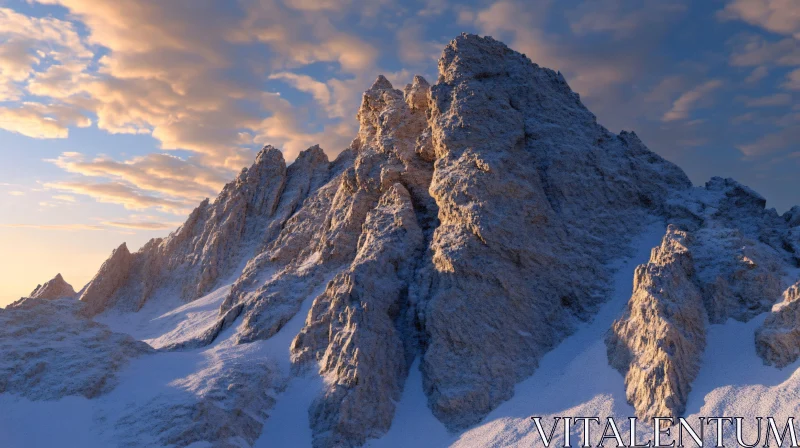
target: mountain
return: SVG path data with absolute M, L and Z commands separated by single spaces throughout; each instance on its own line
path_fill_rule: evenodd
M 116 249 L 76 300 L 57 300 L 71 318 L 53 329 L 51 303 L 36 300 L 26 304 L 25 324 L 33 348 L 65 332 L 83 338 L 101 328 L 108 333 L 92 346 L 120 361 L 110 371 L 112 385 L 90 396 L 51 379 L 58 354 L 45 349 L 0 372 L 0 384 L 17 384 L 13 372 L 42 370 L 48 379 L 32 395 L 26 386 L 0 388 L 34 401 L 73 395 L 87 396 L 94 422 L 80 435 L 98 446 L 184 446 L 205 441 L 214 446 L 405 446 L 416 433 L 421 446 L 524 444 L 535 431 L 528 417 L 579 408 L 605 415 L 680 416 L 695 410 L 690 402 L 709 382 L 703 370 L 719 346 L 714 332 L 731 325 L 748 325 L 752 358 L 781 367 L 794 363 L 800 355 L 797 282 L 800 271 L 800 207 L 779 216 L 757 193 L 731 179 L 714 178 L 695 188 L 681 169 L 647 149 L 634 132 L 613 133 L 602 127 L 559 73 L 539 66 L 492 38 L 463 34 L 446 45 L 439 62 L 439 78 L 433 86 L 419 75 L 400 91 L 381 75 L 362 97 L 357 137 L 331 162 L 319 146 L 310 147 L 288 166 L 279 150 L 268 145 L 214 200 L 201 203 L 178 230 L 131 253 L 124 243 Z M 588 368 L 598 373 L 548 399 L 548 389 Z M 0 338 L 6 351 L 14 349 L 17 317 L 2 310 L 9 329 Z M 95 362 L 76 352 L 76 362 Z M 649 259 L 637 257 L 655 245 Z

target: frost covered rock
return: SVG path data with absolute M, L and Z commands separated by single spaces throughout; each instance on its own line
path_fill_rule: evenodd
M 131 359 L 154 351 L 146 343 L 137 341 L 126 335 L 114 333 L 106 326 L 92 321 L 82 316 L 81 311 L 83 304 L 71 298 L 51 299 L 29 299 L 11 309 L 0 309 L 0 393 L 12 393 L 21 395 L 32 400 L 56 400 L 69 395 L 76 395 L 93 398 L 112 390 L 116 384 L 116 372 Z
M 424 239 L 416 218 L 410 196 L 402 185 L 396 184 L 386 191 L 375 209 L 368 214 L 360 240 L 356 257 L 349 269 L 339 274 L 328 286 L 325 293 L 315 301 L 304 328 L 292 344 L 294 362 L 299 364 L 318 360 L 320 374 L 330 379 L 325 394 L 314 403 L 310 411 L 312 427 L 315 433 L 315 446 L 359 446 L 369 437 L 377 437 L 389 429 L 413 353 L 406 345 L 411 328 L 403 328 L 401 315 L 406 311 L 407 290 L 416 261 L 423 249 Z
M 69 297 L 75 297 L 76 293 L 72 286 L 64 280 L 60 273 L 42 285 L 39 285 L 30 293 L 29 298 L 50 299 L 55 299 Z
M 103 264 L 90 282 L 83 290 L 81 295 L 80 300 L 86 304 L 82 311 L 90 315 L 97 314 L 106 308 L 119 288 L 123 286 L 127 281 L 129 277 L 134 258 L 128 249 L 126 243 L 122 243 Z
M 612 134 L 597 123 L 559 73 L 534 65 L 529 59 L 488 37 L 461 35 L 446 47 L 439 63 L 440 79 L 431 89 L 431 136 L 436 159 L 430 191 L 437 204 L 439 224 L 431 241 L 432 264 L 412 293 L 426 298 L 421 314 L 427 344 L 422 363 L 425 388 L 435 415 L 455 430 L 475 423 L 513 393 L 514 384 L 534 372 L 540 358 L 572 331 L 578 321 L 590 318 L 602 299 L 610 273 L 604 262 L 622 254 L 628 238 L 653 214 L 659 214 L 671 190 L 689 188 L 691 183 L 681 170 L 648 150 L 633 133 Z
M 667 239 L 680 242 L 669 247 L 677 248 L 691 266 L 685 277 L 677 276 L 675 268 L 665 269 L 657 259 L 636 272 L 634 295 L 630 299 L 625 316 L 615 323 L 607 340 L 609 363 L 625 375 L 627 397 L 641 417 L 666 416 L 681 416 L 695 375 L 705 339 L 705 322 L 723 323 L 730 318 L 745 322 L 770 309 L 780 295 L 783 274 L 788 266 L 790 255 L 781 243 L 787 232 L 786 222 L 773 210 L 765 209 L 766 201 L 755 192 L 731 179 L 712 178 L 705 186 L 689 190 L 676 190 L 667 202 L 668 222 L 672 222 L 661 248 L 654 250 L 654 257 L 664 255 Z M 653 302 L 653 312 L 642 302 Z M 646 274 L 646 282 L 642 283 L 642 273 Z
M 130 253 L 124 245 L 117 249 L 92 281 L 87 286 L 81 298 L 88 303 L 87 313 L 96 314 L 112 307 L 126 311 L 138 311 L 158 290 L 190 301 L 209 292 L 220 278 L 230 274 L 234 266 L 247 256 L 249 244 L 260 239 L 273 219 L 280 196 L 285 187 L 287 170 L 281 151 L 267 145 L 257 156 L 255 163 L 242 171 L 236 179 L 225 186 L 214 202 L 204 201 L 190 215 L 186 222 L 177 230 L 164 239 L 153 239 L 135 253 Z
M 766 364 L 782 368 L 796 361 L 800 355 L 800 282 L 797 282 L 785 291 L 783 295 L 784 301 L 765 320 L 761 327 L 756 331 L 755 340 L 757 352 Z
M 691 385 L 699 370 L 701 356 L 705 346 L 707 319 L 700 291 L 694 279 L 695 269 L 688 242 L 692 237 L 670 225 L 660 247 L 653 249 L 649 262 L 635 269 L 634 290 L 623 317 L 615 321 L 606 341 L 610 365 L 620 371 L 625 377 L 627 399 L 634 407 L 639 418 L 682 416 Z
M 264 421 L 268 418 L 270 410 L 275 403 L 275 397 L 285 386 L 285 381 L 271 363 L 261 360 L 237 359 L 233 361 L 221 361 L 170 384 L 172 390 L 158 395 L 142 406 L 131 409 L 116 422 L 115 426 L 121 445 L 127 447 L 156 446 L 184 447 L 197 443 L 207 443 L 214 447 L 227 448 L 238 448 L 252 446 L 261 433 Z
M 70 298 L 75 298 L 76 293 L 70 284 L 66 283 L 60 273 L 52 279 L 43 284 L 39 284 L 31 293 L 31 294 L 7 305 L 7 308 L 14 308 L 29 300 L 36 299 L 43 299 L 50 300 L 69 297 Z
M 800 206 L 794 206 L 788 211 L 784 214 L 784 218 L 787 222 L 790 227 L 796 227 L 800 226 Z

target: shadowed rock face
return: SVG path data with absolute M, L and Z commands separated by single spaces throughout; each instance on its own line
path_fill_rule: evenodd
M 634 406 L 640 418 L 679 416 L 683 413 L 691 384 L 699 370 L 701 356 L 705 346 L 707 319 L 700 290 L 695 281 L 695 267 L 688 243 L 691 236 L 670 225 L 660 247 L 653 249 L 649 262 L 635 269 L 634 290 L 623 317 L 615 322 L 606 340 L 610 365 L 619 370 L 625 377 L 627 398 Z
M 761 327 L 756 331 L 755 340 L 757 352 L 766 364 L 782 368 L 796 361 L 800 355 L 800 281 L 787 289 L 783 295 L 784 301 L 765 320 Z
M 793 255 L 782 243 L 791 230 L 774 210 L 767 210 L 761 196 L 731 179 L 713 178 L 704 187 L 676 192 L 667 202 L 668 221 L 677 224 L 670 226 L 661 247 L 654 249 L 650 263 L 637 268 L 634 291 L 624 316 L 614 324 L 607 339 L 609 363 L 625 375 L 627 397 L 640 417 L 667 416 L 679 417 L 683 413 L 692 382 L 696 376 L 704 345 L 707 323 L 723 323 L 730 318 L 745 322 L 770 309 L 781 294 L 784 273 Z M 764 341 L 757 339 L 758 353 L 765 353 L 773 343 L 767 342 L 769 332 L 764 332 Z
M 148 300 L 175 297 L 191 300 L 223 284 L 233 284 L 216 321 L 193 337 L 167 349 L 192 349 L 210 344 L 227 328 L 235 327 L 231 340 L 241 344 L 272 338 L 307 304 L 311 309 L 290 348 L 294 370 L 323 375 L 325 387 L 308 412 L 315 447 L 359 446 L 389 429 L 411 362 L 419 355 L 424 389 L 434 414 L 453 431 L 476 423 L 513 394 L 515 384 L 535 371 L 542 356 L 593 315 L 606 297 L 612 272 L 608 262 L 627 255 L 630 238 L 655 219 L 674 223 L 648 263 L 637 270 L 635 290 L 625 315 L 616 323 L 608 339 L 610 362 L 625 375 L 627 395 L 640 416 L 681 414 L 703 350 L 707 321 L 746 320 L 769 309 L 783 288 L 780 277 L 793 256 L 800 260 L 800 238 L 794 209 L 782 217 L 766 207 L 763 197 L 730 179 L 713 178 L 704 188 L 694 188 L 682 170 L 648 150 L 634 132 L 611 133 L 598 124 L 560 74 L 539 66 L 492 38 L 464 34 L 451 41 L 442 53 L 436 85 L 417 77 L 400 91 L 381 75 L 364 94 L 358 113 L 359 131 L 350 145 L 331 163 L 318 145 L 307 149 L 288 167 L 279 151 L 269 146 L 212 202 L 205 200 L 178 230 L 132 253 L 122 244 L 80 295 L 89 315 L 109 310 L 138 311 Z M 142 431 L 159 434 L 158 443 L 191 443 L 193 430 L 217 441 L 232 434 L 251 444 L 260 419 L 222 418 L 219 409 L 265 409 L 268 402 L 219 408 L 213 398 L 173 408 L 177 428 L 157 424 Z M 264 367 L 265 377 L 244 375 L 267 388 L 274 384 L 271 367 Z M 209 408 L 220 423 L 183 417 Z M 158 403 L 141 411 L 153 416 Z
M 670 191 L 691 187 L 683 171 L 647 150 L 634 133 L 614 134 L 601 127 L 558 73 L 538 66 L 494 39 L 465 35 L 448 44 L 439 63 L 440 78 L 431 91 L 431 136 L 436 158 L 430 192 L 437 203 L 439 223 L 431 241 L 432 265 L 423 276 L 430 284 L 421 314 L 427 345 L 422 364 L 425 387 L 435 414 L 453 430 L 476 423 L 500 402 L 510 397 L 515 383 L 532 373 L 541 357 L 572 331 L 578 321 L 590 318 L 603 298 L 609 275 L 605 261 L 623 255 L 630 235 L 636 232 L 649 214 L 658 214 Z

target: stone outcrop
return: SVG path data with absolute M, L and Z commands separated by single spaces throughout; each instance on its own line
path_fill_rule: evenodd
M 756 351 L 766 364 L 782 368 L 796 361 L 800 355 L 800 281 L 787 289 L 783 295 L 783 302 L 776 307 L 777 309 L 770 313 L 761 326 L 755 333 Z
M 126 243 L 122 243 L 103 264 L 97 273 L 82 292 L 80 300 L 87 305 L 82 310 L 89 315 L 94 315 L 107 308 L 109 304 L 119 289 L 125 285 L 129 277 L 134 258 L 128 249 Z
M 50 300 L 68 297 L 72 298 L 76 296 L 76 292 L 71 285 L 67 283 L 59 273 L 52 279 L 41 285 L 39 285 L 30 293 L 29 298 L 48 299 Z
M 708 324 L 700 290 L 695 281 L 694 263 L 689 247 L 690 235 L 670 225 L 660 246 L 653 249 L 649 262 L 636 268 L 633 294 L 622 317 L 614 323 L 606 341 L 610 365 L 620 371 L 625 377 L 627 399 L 635 407 L 637 416 L 643 419 L 668 416 L 681 416 L 684 411 L 691 385 L 699 370 L 701 357 L 705 346 L 705 329 Z
M 687 190 L 676 190 L 667 201 L 667 221 L 676 224 L 669 227 L 665 241 L 680 238 L 679 251 L 688 261 L 680 265 L 690 265 L 685 279 L 677 277 L 674 269 L 652 268 L 654 260 L 637 271 L 635 285 L 642 285 L 641 274 L 646 272 L 645 293 L 638 286 L 630 300 L 625 316 L 615 323 L 607 339 L 609 363 L 625 375 L 627 397 L 640 417 L 666 416 L 681 417 L 692 381 L 696 375 L 705 336 L 706 323 L 723 323 L 730 318 L 745 322 L 769 310 L 781 294 L 783 276 L 791 256 L 782 242 L 789 230 L 785 221 L 773 210 L 766 209 L 763 197 L 732 179 L 713 178 L 703 187 Z M 649 303 L 659 311 L 657 319 L 648 318 L 648 309 L 642 302 Z M 654 257 L 666 250 L 664 244 L 654 251 Z
M 146 343 L 134 340 L 130 336 L 112 332 L 108 327 L 83 317 L 81 311 L 82 303 L 70 297 L 58 299 L 30 299 L 11 309 L 0 309 L 0 393 L 15 393 L 32 400 L 55 400 L 71 395 L 95 398 L 113 389 L 116 384 L 116 372 L 134 358 L 154 351 Z
M 77 294 L 71 285 L 67 283 L 59 273 L 52 279 L 43 284 L 39 284 L 27 297 L 23 297 L 18 300 L 7 305 L 7 308 L 13 308 L 18 306 L 27 301 L 40 299 L 47 300 L 51 300 L 63 298 L 75 298 Z
M 299 364 L 318 360 L 321 375 L 330 378 L 324 395 L 315 402 L 310 412 L 316 446 L 338 446 L 361 445 L 370 437 L 376 437 L 389 429 L 413 355 L 407 344 L 409 328 L 402 325 L 407 306 L 407 292 L 416 261 L 423 249 L 424 239 L 416 218 L 409 193 L 399 182 L 390 187 L 382 196 L 377 206 L 367 216 L 355 259 L 349 269 L 337 275 L 323 294 L 315 300 L 305 326 L 292 344 L 293 360 Z
M 605 261 L 623 254 L 627 239 L 651 215 L 657 215 L 671 190 L 691 187 L 683 171 L 646 149 L 634 133 L 612 134 L 597 123 L 559 73 L 534 65 L 529 59 L 490 38 L 464 34 L 446 47 L 439 63 L 440 78 L 431 91 L 431 140 L 436 159 L 430 191 L 437 203 L 439 223 L 431 241 L 432 265 L 413 293 L 428 298 L 420 311 L 426 345 L 422 364 L 425 388 L 435 415 L 455 430 L 475 423 L 512 394 L 515 383 L 534 372 L 540 358 L 571 332 L 577 322 L 590 318 L 600 303 L 610 274 Z

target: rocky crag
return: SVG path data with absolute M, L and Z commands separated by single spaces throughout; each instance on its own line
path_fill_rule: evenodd
M 27 297 L 24 297 L 8 305 L 8 308 L 16 307 L 28 300 L 33 299 L 41 299 L 50 300 L 64 298 L 75 298 L 77 294 L 71 285 L 67 283 L 59 273 L 52 279 L 43 284 L 39 284 Z
M 331 162 L 319 146 L 310 147 L 288 166 L 278 150 L 268 145 L 214 201 L 205 200 L 178 230 L 131 253 L 123 243 L 81 293 L 82 315 L 139 311 L 151 301 L 197 298 L 223 285 L 232 285 L 215 321 L 164 350 L 192 350 L 219 342 L 221 335 L 240 345 L 271 339 L 306 306 L 305 322 L 289 347 L 294 373 L 323 376 L 325 387 L 308 412 L 315 447 L 359 446 L 389 430 L 411 363 L 419 357 L 425 392 L 434 415 L 453 431 L 474 425 L 514 392 L 515 384 L 533 373 L 542 357 L 592 316 L 607 298 L 612 271 L 609 262 L 628 255 L 630 238 L 654 221 L 672 224 L 648 263 L 637 269 L 631 301 L 607 336 L 609 363 L 623 373 L 628 398 L 640 416 L 680 415 L 700 365 L 708 325 L 734 319 L 745 321 L 769 310 L 786 286 L 783 274 L 800 261 L 800 208 L 779 217 L 758 194 L 730 179 L 716 178 L 696 189 L 680 169 L 647 149 L 634 132 L 615 134 L 602 127 L 559 73 L 539 66 L 494 39 L 465 34 L 448 43 L 439 62 L 439 78 L 432 86 L 420 76 L 400 91 L 382 76 L 364 93 L 358 115 L 359 131 L 352 143 Z M 132 441 L 147 432 L 159 443 L 183 446 L 197 441 L 253 443 L 272 398 L 222 404 L 218 399 L 226 383 L 254 383 L 279 394 L 280 383 L 270 365 L 247 365 L 210 382 L 208 397 L 170 408 L 175 416 L 208 415 L 169 427 L 156 423 L 130 435 Z M 758 348 L 766 360 L 782 365 L 798 357 L 796 327 L 790 303 L 765 321 Z M 151 414 L 161 407 L 158 400 L 129 417 Z M 215 418 L 233 409 L 241 419 Z
M 754 191 L 730 179 L 713 178 L 702 188 L 676 192 L 667 203 L 667 220 L 679 227 L 670 227 L 661 248 L 655 249 L 649 263 L 638 268 L 634 284 L 634 290 L 625 315 L 614 324 L 607 339 L 609 363 L 626 375 L 627 397 L 640 417 L 665 416 L 681 416 L 694 378 L 697 374 L 705 343 L 705 332 L 709 323 L 722 323 L 730 318 L 745 322 L 771 309 L 784 288 L 784 277 L 797 255 L 792 244 L 791 211 L 781 217 L 772 209 L 765 209 L 766 201 Z M 757 340 L 759 354 L 768 362 L 791 357 L 786 353 L 780 354 L 770 353 L 766 346 L 779 346 L 778 342 L 765 342 L 769 332 L 762 331 Z M 765 326 L 776 325 L 782 317 L 767 317 Z

